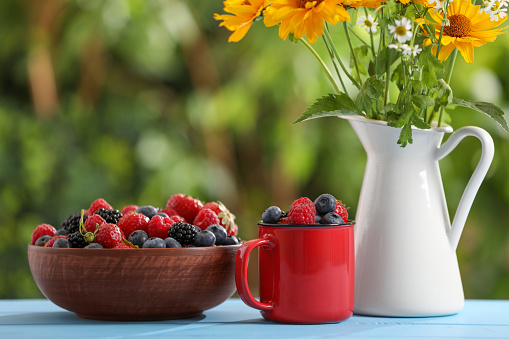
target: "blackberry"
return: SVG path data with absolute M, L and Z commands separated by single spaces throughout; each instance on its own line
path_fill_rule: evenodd
M 71 245 L 72 248 L 83 248 L 88 245 L 88 243 L 84 238 L 84 236 L 79 232 L 81 231 L 76 231 L 78 232 L 71 233 L 67 235 L 67 239 Z
M 123 216 L 122 213 L 115 209 L 107 209 L 101 208 L 93 214 L 97 214 L 103 218 L 106 222 L 106 223 L 117 224 L 121 217 Z
M 177 220 L 168 230 L 168 236 L 176 240 L 183 245 L 189 245 L 193 243 L 195 235 L 198 233 L 197 228 L 193 225 L 183 222 Z
M 61 228 L 69 232 L 69 234 L 72 233 L 79 231 L 79 227 L 81 216 L 81 212 L 79 212 L 71 215 L 61 223 Z M 84 215 L 83 218 L 83 222 L 84 222 L 88 219 L 88 215 Z

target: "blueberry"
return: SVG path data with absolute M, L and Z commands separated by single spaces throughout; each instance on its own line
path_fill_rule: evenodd
M 262 215 L 262 222 L 271 224 L 275 224 L 278 222 L 281 217 L 283 212 L 282 212 L 280 208 L 276 206 L 271 206 L 264 211 Z
M 148 217 L 149 219 L 153 217 L 154 215 L 158 213 L 157 209 L 155 207 L 148 205 L 146 206 L 142 206 L 138 207 L 135 211 L 137 213 L 141 213 Z
M 144 243 L 148 240 L 148 236 L 146 232 L 142 230 L 136 230 L 135 232 L 134 230 L 128 238 L 128 241 L 132 243 L 134 245 L 138 245 L 136 246 L 142 247 Z
M 225 241 L 227 237 L 227 233 L 226 229 L 223 226 L 215 224 L 208 226 L 208 227 L 204 230 L 212 232 L 215 236 L 216 240 L 215 241 L 215 245 L 222 245 Z
M 65 229 L 62 228 L 58 230 L 57 231 L 54 235 L 55 236 L 63 235 L 66 236 L 69 234 L 69 231 Z
M 240 244 L 240 240 L 236 237 L 231 235 L 228 235 L 223 245 L 235 245 Z
M 166 244 L 164 240 L 160 238 L 154 237 L 152 237 L 145 241 L 142 247 L 143 248 L 166 248 Z
M 194 242 L 195 246 L 200 247 L 213 246 L 216 240 L 215 234 L 210 231 L 206 230 L 200 232 L 195 235 Z
M 66 239 L 62 238 L 59 238 L 54 242 L 53 247 L 58 248 L 70 248 L 71 246 L 70 242 Z
M 330 212 L 328 213 L 322 217 L 321 222 L 321 224 L 342 224 L 343 222 L 343 220 L 341 216 L 334 212 Z
M 51 238 L 51 236 L 47 235 L 45 235 L 38 238 L 35 243 L 35 246 L 44 246 Z
M 322 216 L 318 214 L 315 214 L 315 223 L 321 223 Z
M 324 215 L 335 210 L 336 206 L 336 200 L 332 195 L 328 194 L 321 194 L 314 202 L 314 203 L 317 213 L 323 216 Z
M 104 247 L 100 244 L 98 243 L 92 243 L 88 245 L 83 248 L 94 249 L 100 249 Z
M 155 216 L 160 216 L 164 218 L 165 217 L 169 217 L 166 213 L 162 212 L 159 212 L 154 215 Z
M 170 237 L 164 239 L 165 245 L 166 243 L 166 248 L 180 248 L 182 247 L 180 243 L 175 239 Z

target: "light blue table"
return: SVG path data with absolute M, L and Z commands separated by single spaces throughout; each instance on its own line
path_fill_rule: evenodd
M 354 316 L 343 323 L 320 325 L 292 325 L 272 323 L 264 320 L 257 311 L 246 306 L 238 299 L 231 299 L 217 307 L 205 312 L 202 316 L 190 319 L 149 322 L 107 322 L 82 319 L 46 300 L 0 300 L 0 339 L 21 338 L 25 339 L 38 338 L 198 338 L 302 338 L 414 338 L 509 338 L 509 300 L 468 300 L 463 310 L 454 316 L 422 318 L 389 318 Z

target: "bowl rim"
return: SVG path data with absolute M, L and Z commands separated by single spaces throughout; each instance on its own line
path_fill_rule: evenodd
M 169 253 L 173 252 L 175 254 L 179 253 L 184 250 L 187 252 L 199 253 L 200 251 L 205 252 L 225 251 L 225 250 L 234 248 L 238 249 L 241 245 L 242 244 L 228 245 L 213 246 L 201 247 L 194 247 L 168 248 L 134 248 L 136 250 L 141 250 L 147 254 L 152 254 L 156 253 L 160 254 L 165 253 Z M 105 248 L 97 248 L 92 249 L 78 248 L 59 248 L 39 246 L 32 245 L 31 243 L 28 243 L 28 250 L 36 251 L 41 252 L 50 252 L 56 251 L 61 252 L 61 251 L 74 254 L 83 253 L 90 253 L 88 252 L 97 253 L 95 252 L 104 254 L 107 253 L 133 252 L 133 248 L 124 248 L 119 249 Z

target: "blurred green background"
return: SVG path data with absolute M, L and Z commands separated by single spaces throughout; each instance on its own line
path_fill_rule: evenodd
M 295 125 L 291 125 L 315 98 L 332 91 L 314 59 L 302 45 L 279 40 L 276 27 L 266 28 L 258 22 L 240 43 L 227 43 L 229 32 L 212 19 L 214 13 L 222 13 L 222 2 L 193 0 L 75 0 L 1 0 L 0 5 L 0 223 L 0 298 L 29 298 L 42 297 L 30 274 L 26 252 L 32 230 L 40 223 L 50 223 L 58 228 L 62 220 L 101 197 L 118 209 L 127 204 L 163 206 L 173 193 L 187 193 L 205 201 L 220 200 L 236 215 L 242 239 L 257 237 L 256 223 L 267 206 L 278 205 L 285 209 L 299 196 L 314 198 L 325 191 L 331 193 L 351 207 L 350 214 L 354 218 L 366 160 L 364 151 L 348 122 L 334 118 L 319 119 Z M 468 125 L 480 125 L 494 137 L 496 150 L 495 160 L 471 210 L 458 250 L 466 298 L 509 298 L 509 139 L 501 128 L 479 113 L 457 109 L 451 113 L 455 129 Z M 475 50 L 475 62 L 469 66 L 459 57 L 451 85 L 457 97 L 494 102 L 509 111 L 509 33 L 489 45 Z M 478 140 L 467 139 L 448 157 L 440 162 L 451 217 L 480 155 Z M 338 42 L 345 58 L 349 55 L 346 46 Z M 319 39 L 314 47 L 324 51 Z

